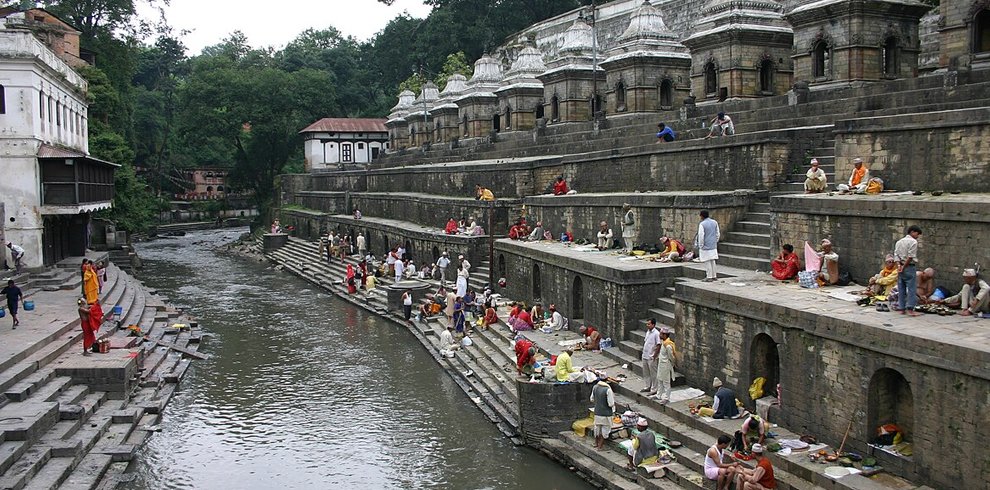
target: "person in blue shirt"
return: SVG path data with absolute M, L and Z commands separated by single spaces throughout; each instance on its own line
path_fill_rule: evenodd
M 663 123 L 659 123 L 657 127 L 658 127 L 657 138 L 657 143 L 662 143 L 671 142 L 676 139 L 676 133 L 671 129 L 673 128 L 668 127 Z

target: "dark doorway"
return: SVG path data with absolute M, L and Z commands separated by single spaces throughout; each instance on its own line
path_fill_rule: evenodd
M 767 334 L 761 333 L 756 335 L 752 342 L 750 352 L 750 375 L 748 381 L 750 384 L 755 379 L 759 377 L 765 378 L 764 389 L 764 395 L 776 396 L 777 392 L 776 387 L 780 379 L 779 374 L 780 370 L 779 359 L 779 355 L 776 342 Z
M 671 80 L 663 80 L 659 87 L 659 103 L 661 109 L 671 109 L 673 105 L 673 88 Z
M 990 9 L 984 8 L 978 12 L 974 18 L 974 47 L 973 51 L 976 53 L 990 52 Z
M 432 249 L 432 259 L 434 264 L 438 260 L 439 260 L 440 256 L 440 252 L 438 248 L 439 247 L 434 246 Z
M 575 276 L 572 288 L 572 306 L 571 319 L 584 319 L 584 303 L 583 282 L 580 276 Z
M 827 77 L 830 69 L 829 63 L 830 53 L 827 44 L 823 41 L 819 41 L 814 46 L 812 54 L 813 72 L 813 76 L 816 78 L 822 78 Z
M 766 59 L 760 63 L 759 71 L 760 83 L 760 91 L 764 94 L 773 94 L 773 73 L 774 69 L 772 60 Z
M 705 89 L 706 96 L 712 96 L 716 95 L 718 89 L 717 70 L 714 62 L 710 62 L 706 64 L 704 71 Z
M 626 111 L 626 89 L 624 83 L 620 81 L 617 84 L 615 88 L 616 106 L 616 111 L 623 112 L 621 111 Z
M 883 74 L 885 77 L 892 78 L 897 77 L 899 71 L 898 67 L 897 50 L 898 52 L 896 38 L 892 37 L 888 37 L 884 43 L 882 49 L 882 60 Z
M 560 118 L 559 99 L 556 95 L 551 98 L 551 121 L 558 121 Z
M 914 416 L 912 391 L 909 384 L 902 374 L 895 370 L 883 367 L 872 376 L 869 387 L 868 402 L 868 409 L 867 440 L 871 440 L 875 435 L 875 429 L 879 426 L 885 424 L 896 424 L 902 429 L 905 440 L 909 441 L 913 433 L 913 424 Z
M 541 119 L 545 117 L 545 115 L 544 104 L 541 102 L 536 105 L 535 110 L 535 118 L 537 119 Z
M 501 131 L 501 118 L 499 114 L 495 114 L 492 119 L 493 129 L 496 133 Z
M 498 264 L 497 269 L 499 278 L 504 278 L 506 274 L 506 263 L 504 254 L 500 254 L 498 260 Z

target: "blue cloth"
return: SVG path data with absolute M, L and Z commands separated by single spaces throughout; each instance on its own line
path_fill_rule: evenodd
M 917 301 L 917 276 L 916 267 L 913 263 L 904 266 L 902 271 L 898 275 L 898 289 L 900 293 L 897 299 L 899 309 L 904 310 L 913 310 Z
M 657 139 L 662 139 L 666 142 L 673 142 L 676 138 L 676 133 L 668 126 L 661 131 L 656 134 Z

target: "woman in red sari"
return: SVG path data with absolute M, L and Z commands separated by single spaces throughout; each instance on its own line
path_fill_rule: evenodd
M 782 250 L 778 257 L 772 260 L 771 264 L 772 270 L 772 275 L 775 279 L 782 280 L 788 280 L 793 279 L 797 276 L 800 269 L 800 261 L 793 250 L 793 246 L 789 244 L 782 245 Z
M 352 264 L 348 264 L 347 267 L 345 281 L 346 287 L 347 285 L 348 294 L 355 294 L 357 291 L 355 280 L 355 272 Z
M 83 355 L 90 355 L 91 349 L 96 340 L 96 334 L 102 322 L 103 316 L 102 308 L 97 301 L 89 306 L 85 298 L 80 298 L 77 303 L 81 326 L 84 335 L 83 340 Z

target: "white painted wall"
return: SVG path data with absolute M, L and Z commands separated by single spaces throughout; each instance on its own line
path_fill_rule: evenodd
M 4 230 L 6 239 L 25 248 L 24 266 L 41 267 L 43 263 L 42 235 L 43 229 L 41 198 L 40 168 L 36 156 L 42 143 L 65 146 L 88 154 L 86 81 L 29 32 L 0 29 L 0 85 L 4 86 L 5 102 L 5 113 L 0 115 L 0 194 L 5 210 Z M 5 257 L 11 265 L 9 252 L 4 245 Z M 50 107 L 52 123 L 48 122 Z M 62 111 L 56 117 L 56 108 Z
M 382 140 L 361 139 L 345 134 L 338 134 L 332 137 L 326 133 L 312 133 L 304 143 L 304 152 L 308 170 L 314 170 L 335 169 L 340 162 L 352 164 L 359 163 L 368 163 L 372 161 L 373 149 L 377 148 L 380 154 L 384 154 L 387 144 L 385 132 Z M 345 145 L 350 145 L 350 160 L 344 159 Z

